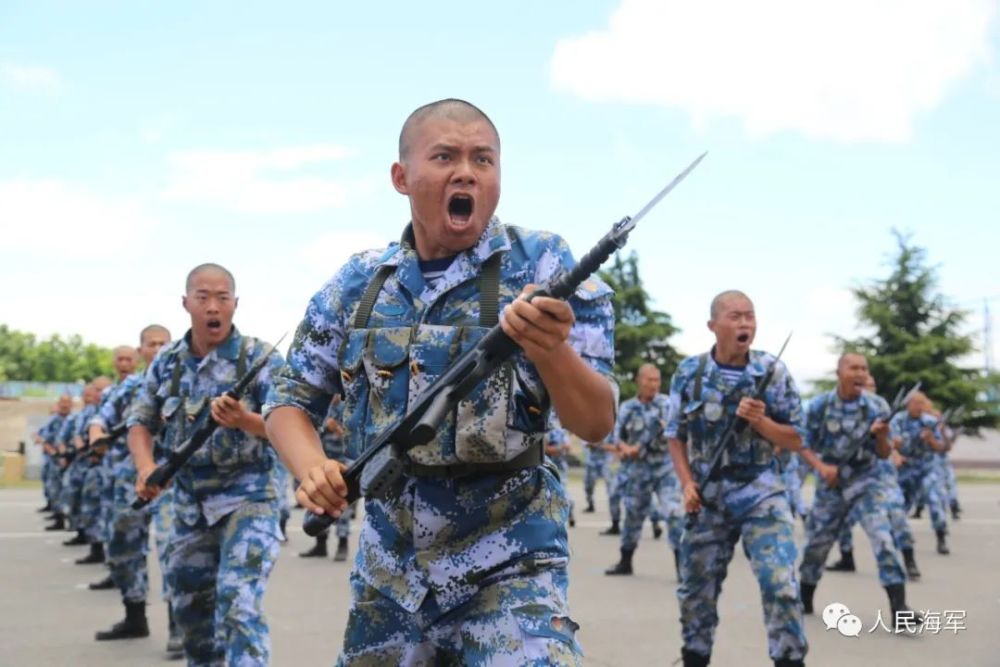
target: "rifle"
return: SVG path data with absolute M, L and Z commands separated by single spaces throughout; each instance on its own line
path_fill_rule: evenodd
M 164 487 L 175 475 L 180 468 L 207 442 L 219 425 L 211 416 L 211 403 L 207 402 L 196 418 L 194 433 L 174 451 L 170 452 L 166 461 L 158 466 L 146 479 L 146 485 L 151 486 Z M 264 367 L 285 336 L 283 335 L 268 353 L 261 356 L 235 384 L 232 388 L 223 394 L 238 401 L 254 379 Z M 142 509 L 151 501 L 138 497 L 131 506 L 135 510 Z
M 847 452 L 838 464 L 838 479 L 848 479 L 850 475 L 844 473 L 849 471 L 853 465 L 854 459 L 871 436 L 870 432 L 865 434 L 851 441 L 848 446 Z M 884 419 L 879 421 L 891 422 L 893 418 L 903 410 L 912 398 L 921 388 L 922 382 L 918 381 L 907 393 L 904 386 L 900 388 L 890 408 L 890 414 Z
M 521 348 L 497 324 L 476 345 L 461 356 L 429 387 L 412 403 L 404 417 L 394 426 L 378 435 L 374 440 L 342 474 L 348 490 L 348 505 L 361 497 L 384 498 L 406 471 L 405 451 L 432 440 L 440 424 L 471 391 Z M 700 163 L 707 153 L 703 153 L 679 174 L 633 217 L 625 216 L 568 272 L 562 272 L 527 296 L 528 302 L 541 295 L 565 300 L 616 251 L 624 247 L 634 226 Z M 330 516 L 309 513 L 304 523 L 304 531 L 311 536 L 316 536 L 335 521 Z
M 701 504 L 715 510 L 716 504 L 707 498 L 706 492 L 709 483 L 717 481 L 721 472 L 721 464 L 723 455 L 738 441 L 749 425 L 748 421 L 734 414 L 728 421 L 720 436 L 710 458 L 708 467 L 702 478 L 695 480 L 698 487 Z M 790 332 L 771 365 L 755 386 L 754 390 L 750 397 L 756 400 L 763 400 L 767 389 L 772 381 L 780 360 L 792 335 Z M 687 528 L 692 528 L 698 512 L 687 513 Z
M 103 436 L 92 442 L 88 442 L 80 449 L 74 449 L 66 452 L 64 456 L 68 459 L 90 455 L 99 455 L 97 450 L 108 445 L 126 435 L 128 429 L 124 420 L 110 429 L 111 430 Z

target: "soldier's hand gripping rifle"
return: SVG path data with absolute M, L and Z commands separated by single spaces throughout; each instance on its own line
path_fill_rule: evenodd
M 717 441 L 708 462 L 708 466 L 701 478 L 695 478 L 698 489 L 701 504 L 711 509 L 716 509 L 715 501 L 711 500 L 707 490 L 710 483 L 717 482 L 720 476 L 723 455 L 735 445 L 749 425 L 748 421 L 734 414 L 728 421 Z M 774 360 L 756 385 L 754 390 L 750 397 L 755 400 L 763 400 L 766 392 L 775 374 L 779 362 L 792 335 L 790 332 Z M 698 511 L 688 513 L 687 520 L 687 527 L 691 528 L 694 524 Z
M 148 486 L 164 487 L 184 464 L 191 458 L 198 449 L 205 445 L 220 425 L 211 416 L 211 401 L 207 401 L 195 420 L 194 431 L 190 438 L 169 454 L 167 460 L 156 468 L 144 482 Z M 224 395 L 239 401 L 251 383 L 266 365 L 284 336 L 283 335 L 268 353 L 262 355 Z M 141 509 L 151 501 L 138 497 L 132 504 L 132 509 Z
M 837 464 L 838 479 L 848 479 L 853 465 L 857 463 L 856 458 L 864 445 L 872 436 L 871 432 L 867 432 L 850 442 L 844 455 Z M 901 387 L 890 407 L 890 414 L 883 419 L 876 420 L 888 423 L 903 410 L 912 398 L 921 388 L 922 382 L 918 381 L 909 391 L 905 391 L 905 387 Z
M 431 441 L 441 423 L 471 391 L 518 351 L 521 347 L 508 336 L 498 323 L 479 342 L 460 357 L 410 405 L 406 414 L 396 425 L 380 434 L 344 471 L 343 477 L 348 489 L 347 502 L 351 503 L 363 496 L 382 498 L 395 486 L 406 470 L 404 451 Z M 677 176 L 633 217 L 624 217 L 568 272 L 563 272 L 527 296 L 528 302 L 541 295 L 565 300 L 616 251 L 624 247 L 629 234 L 638 222 L 698 165 L 706 154 L 702 154 Z M 335 521 L 328 514 L 318 515 L 309 513 L 304 524 L 304 531 L 311 536 L 319 534 Z
M 91 442 L 86 442 L 84 446 L 78 449 L 74 448 L 68 450 L 63 456 L 70 460 L 80 457 L 91 455 L 96 456 L 103 455 L 105 449 L 112 443 L 127 434 L 127 427 L 124 420 L 115 425 L 109 432 L 97 439 Z

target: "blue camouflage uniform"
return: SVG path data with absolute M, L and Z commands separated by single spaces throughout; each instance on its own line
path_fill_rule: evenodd
M 171 605 L 182 636 L 189 665 L 266 666 L 270 655 L 268 629 L 261 610 L 264 589 L 279 550 L 278 508 L 273 478 L 276 456 L 266 441 L 237 429 L 219 428 L 179 471 L 173 481 L 172 522 L 168 546 Z M 212 400 L 231 388 L 239 376 L 272 347 L 252 337 L 242 336 L 234 325 L 226 340 L 204 357 L 195 357 L 190 345 L 190 332 L 161 350 L 147 372 L 139 391 L 128 412 L 128 426 L 141 424 L 160 436 L 162 447 L 171 452 L 192 435 L 189 425 Z M 269 377 L 282 363 L 280 355 L 274 354 L 241 399 L 248 411 L 258 413 L 269 385 Z
M 41 475 L 43 483 L 43 489 L 46 500 L 51 507 L 58 509 L 61 486 L 61 478 L 62 470 L 55 456 L 44 452 L 44 457 Z M 60 434 L 70 416 L 55 414 L 50 417 L 37 432 L 43 442 L 51 447 L 58 447 Z
M 877 462 L 874 439 L 870 434 L 870 427 L 878 420 L 888 418 L 890 410 L 883 398 L 865 391 L 856 401 L 844 401 L 834 390 L 812 400 L 807 413 L 803 447 L 811 450 L 827 464 L 839 466 L 838 485 L 831 487 L 818 476 L 816 492 L 808 523 L 809 529 L 800 574 L 803 583 L 815 586 L 821 578 L 828 552 L 848 521 L 852 509 L 857 508 L 858 518 L 869 538 L 879 571 L 880 582 L 884 586 L 904 583 L 905 579 L 903 564 L 896 547 L 888 511 L 889 500 Z M 848 460 L 852 444 L 860 439 L 865 440 L 859 451 Z
M 339 664 L 576 665 L 579 651 L 567 603 L 567 496 L 557 476 L 541 462 L 541 441 L 547 425 L 548 395 L 534 366 L 520 353 L 462 401 L 431 442 L 407 451 L 409 473 L 401 485 L 385 499 L 365 498 L 365 516 L 352 578 L 353 600 Z M 541 284 L 559 270 L 575 264 L 567 244 L 557 236 L 503 225 L 494 217 L 475 246 L 457 254 L 442 276 L 427 283 L 408 228 L 403 242 L 353 256 L 311 301 L 289 352 L 288 364 L 275 382 L 266 410 L 291 404 L 307 412 L 318 426 L 334 393 L 344 390 L 344 420 L 351 454 L 363 451 L 375 437 L 403 416 L 408 400 L 430 385 L 456 355 L 473 346 L 484 334 L 478 281 L 486 267 L 499 265 L 499 311 L 518 296 L 527 283 Z M 613 383 L 613 314 L 608 287 L 590 279 L 569 299 L 576 316 L 569 342 L 582 358 Z M 511 472 L 455 476 L 442 466 L 500 462 L 531 454 L 535 462 Z M 389 272 L 367 321 L 357 321 L 358 304 L 376 273 Z
M 665 515 L 668 528 L 667 537 L 672 549 L 679 549 L 683 527 L 683 513 L 681 505 L 680 488 L 668 450 L 664 432 L 669 416 L 669 398 L 663 394 L 657 394 L 652 400 L 644 403 L 636 397 L 627 400 L 620 406 L 614 432 L 615 440 L 632 446 L 640 445 L 640 453 L 638 459 L 623 459 L 622 466 L 627 472 L 626 485 L 623 495 L 625 508 L 625 520 L 621 541 L 622 550 L 634 550 L 638 544 L 643 523 L 650 513 L 653 497 L 657 498 L 661 515 Z
M 941 441 L 942 437 L 939 421 L 928 413 L 914 419 L 905 411 L 895 415 L 890 425 L 892 437 L 901 439 L 899 450 L 906 460 L 899 470 L 899 482 L 904 498 L 907 513 L 919 499 L 922 494 L 930 511 L 931 522 L 935 531 L 947 531 L 947 524 L 945 500 L 942 496 L 942 487 L 939 477 L 939 467 L 935 461 L 934 450 L 920 438 L 923 429 L 930 429 L 937 440 Z
M 149 543 L 150 506 L 134 511 L 131 506 L 135 499 L 136 468 L 128 450 L 125 435 L 115 440 L 110 444 L 102 462 L 110 472 L 110 505 L 106 539 L 107 557 L 112 579 L 119 590 L 125 602 L 145 602 L 148 591 L 148 572 L 147 559 Z M 108 432 L 126 418 L 126 413 L 143 382 L 143 372 L 136 372 L 122 381 L 102 404 L 90 423 Z
M 564 487 L 569 505 L 571 526 L 573 522 L 573 516 L 574 502 L 568 492 L 569 464 L 566 454 L 570 439 L 570 433 L 561 424 L 555 411 L 550 411 L 548 429 L 545 436 L 547 446 L 560 448 L 560 453 L 553 455 L 546 452 L 546 456 L 558 470 L 560 479 Z
M 594 506 L 594 493 L 598 480 L 604 480 L 606 493 L 610 496 L 614 480 L 612 468 L 612 454 L 603 447 L 604 441 L 585 444 L 586 455 L 584 479 L 584 490 L 588 506 Z
M 344 417 L 344 405 L 342 401 L 338 401 L 335 405 L 331 403 L 324 421 L 324 425 L 320 429 L 320 438 L 325 455 L 330 458 L 348 465 L 353 462 L 353 458 L 348 456 L 346 439 L 324 427 L 326 419 L 332 419 L 342 426 Z M 337 520 L 335 524 L 335 534 L 337 538 L 347 538 L 350 533 L 350 523 L 355 511 L 353 503 Z
M 90 464 L 87 457 L 75 456 L 63 473 L 60 497 L 60 504 L 62 512 L 66 515 L 71 527 L 76 530 L 82 530 L 81 503 L 82 488 L 85 474 Z M 82 410 L 74 416 L 72 420 L 66 420 L 69 427 L 69 432 L 64 438 L 68 449 L 74 448 L 74 438 L 81 437 L 85 442 L 87 427 L 90 419 L 96 411 L 97 405 L 84 405 Z
M 897 548 L 902 552 L 913 548 L 914 542 L 907 516 L 903 496 L 899 485 L 896 467 L 890 459 L 879 459 L 876 464 L 885 500 L 894 542 Z M 853 551 L 853 536 L 850 528 L 859 521 L 860 513 L 859 507 L 855 506 L 850 513 L 847 523 L 841 531 L 838 540 L 839 547 L 842 553 Z
M 681 584 L 678 588 L 684 649 L 697 654 L 710 655 L 718 622 L 717 601 L 735 545 L 740 538 L 760 588 L 771 659 L 801 660 L 807 651 L 795 566 L 796 550 L 793 534 L 793 520 L 775 456 L 775 448 L 749 427 L 723 457 L 717 493 L 708 498 L 716 507 L 704 506 L 686 525 L 680 552 Z M 666 436 L 689 444 L 691 469 L 696 479 L 705 479 L 710 457 L 727 422 L 734 418 L 741 397 L 752 395 L 755 385 L 774 363 L 777 371 L 764 396 L 768 416 L 776 422 L 801 428 L 801 402 L 797 388 L 785 365 L 766 352 L 752 351 L 742 374 L 731 386 L 710 353 L 685 359 L 672 377 L 670 392 L 670 416 Z M 697 381 L 698 369 L 702 368 L 700 388 Z M 703 497 L 709 489 L 703 484 L 701 488 Z
M 795 517 L 804 518 L 808 515 L 809 510 L 804 500 L 802 492 L 803 478 L 800 468 L 804 463 L 797 454 L 783 449 L 778 455 L 782 473 L 782 479 L 785 486 L 791 509 Z

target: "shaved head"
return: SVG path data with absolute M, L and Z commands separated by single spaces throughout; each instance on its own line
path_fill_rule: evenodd
M 496 138 L 499 149 L 499 135 L 494 124 L 482 110 L 467 101 L 453 98 L 449 98 L 430 103 L 420 107 L 411 113 L 404 123 L 399 136 L 399 162 L 405 162 L 411 146 L 413 134 L 420 125 L 428 119 L 437 118 L 444 118 L 462 123 L 477 121 L 483 121 L 488 124 Z
M 715 321 L 721 313 L 725 304 L 732 299 L 743 299 L 752 305 L 752 301 L 744 292 L 737 290 L 727 290 L 720 293 L 713 298 L 710 307 L 710 319 Z
M 142 329 L 140 333 L 140 345 L 146 342 L 147 336 L 154 333 L 167 336 L 166 337 L 168 341 L 170 338 L 170 332 L 166 327 L 156 324 L 151 324 Z
M 197 266 L 190 271 L 186 278 L 185 293 L 190 293 L 194 282 L 199 275 L 204 272 L 216 272 L 224 275 L 229 282 L 232 294 L 236 294 L 235 285 L 235 280 L 230 271 L 220 265 L 213 263 L 204 263 Z

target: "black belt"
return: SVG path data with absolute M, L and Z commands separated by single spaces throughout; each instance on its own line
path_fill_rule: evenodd
M 472 476 L 491 475 L 513 472 L 541 465 L 545 461 L 541 444 L 537 444 L 508 461 L 497 462 L 469 463 L 463 462 L 445 465 L 427 465 L 416 463 L 411 461 L 407 463 L 406 473 L 411 476 L 453 479 Z

